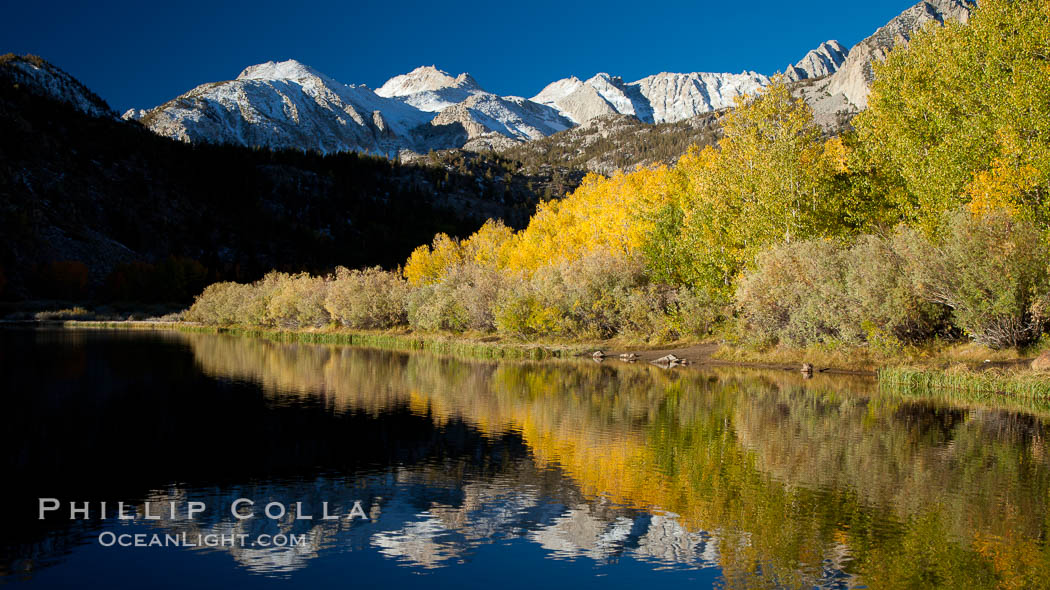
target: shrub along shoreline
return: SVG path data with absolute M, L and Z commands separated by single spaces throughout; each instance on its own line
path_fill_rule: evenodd
M 745 364 L 797 366 L 804 362 L 855 371 L 908 366 L 930 370 L 968 363 L 979 370 L 986 358 L 1001 368 L 1050 344 L 1044 332 L 1050 307 L 1050 249 L 1038 226 L 1001 210 L 978 214 L 959 209 L 947 217 L 944 233 L 935 240 L 902 224 L 893 233 L 793 241 L 768 248 L 741 274 L 730 299 L 702 295 L 688 286 L 656 282 L 643 259 L 599 250 L 523 273 L 495 263 L 514 236 L 492 237 L 510 231 L 493 221 L 466 241 L 440 236 L 410 258 L 404 270 L 340 269 L 327 276 L 273 272 L 252 284 L 220 283 L 209 286 L 183 316 L 187 321 L 244 332 L 286 332 L 310 334 L 368 333 L 372 339 L 439 339 L 460 342 L 486 342 L 482 349 L 535 346 L 539 343 L 648 349 L 720 340 L 716 360 Z

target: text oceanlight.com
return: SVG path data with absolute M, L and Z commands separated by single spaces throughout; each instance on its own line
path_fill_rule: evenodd
M 175 534 L 158 534 L 154 533 L 122 534 L 107 531 L 100 534 L 98 538 L 99 544 L 105 547 L 271 547 L 293 547 L 307 544 L 306 535 L 282 534 L 271 535 L 265 534 L 254 536 L 246 534 L 188 534 L 184 532 Z

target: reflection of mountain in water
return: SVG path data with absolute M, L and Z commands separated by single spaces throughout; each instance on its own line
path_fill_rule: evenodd
M 283 576 L 302 568 L 326 552 L 374 550 L 407 566 L 433 569 L 468 560 L 477 546 L 513 539 L 529 540 L 546 549 L 554 559 L 587 559 L 609 563 L 624 555 L 666 566 L 707 567 L 718 566 L 717 538 L 709 533 L 689 533 L 673 515 L 649 515 L 620 507 L 596 504 L 577 498 L 553 498 L 550 487 L 528 483 L 553 476 L 537 474 L 529 461 L 522 461 L 506 472 L 487 481 L 460 482 L 446 476 L 445 471 L 428 465 L 350 480 L 326 478 L 308 482 L 225 487 L 218 493 L 205 488 L 157 490 L 143 498 L 159 507 L 175 501 L 179 507 L 192 499 L 217 508 L 190 520 L 183 509 L 175 520 L 165 510 L 154 510 L 162 519 L 133 521 L 137 531 L 144 526 L 161 534 L 186 535 L 191 541 L 205 535 L 247 535 L 250 540 L 261 534 L 302 535 L 306 542 L 293 547 L 243 547 L 238 544 L 197 550 L 226 552 L 245 569 L 259 574 Z M 259 501 L 302 502 L 305 514 L 321 515 L 321 502 L 329 501 L 330 513 L 347 515 L 356 499 L 369 509 L 369 520 L 295 520 L 290 513 L 278 521 L 260 517 L 236 521 L 225 509 L 237 498 L 253 498 Z M 122 525 L 112 525 L 110 529 L 119 534 Z

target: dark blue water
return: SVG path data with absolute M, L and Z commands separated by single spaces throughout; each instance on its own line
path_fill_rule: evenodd
M 641 585 L 705 587 L 993 587 L 1004 583 L 1041 584 L 1046 559 L 1046 507 L 1050 478 L 1044 447 L 1045 419 L 1036 414 L 879 395 L 868 381 L 816 381 L 738 373 L 670 372 L 648 366 L 469 362 L 415 354 L 269 342 L 224 336 L 112 331 L 0 330 L 3 471 L 9 475 L 1 499 L 7 511 L 0 557 L 4 583 L 36 588 L 243 587 L 637 587 Z M 235 519 L 230 506 L 239 498 L 254 501 L 252 518 Z M 40 498 L 54 498 L 59 507 L 39 518 Z M 87 503 L 89 515 L 70 514 L 70 502 Z M 271 519 L 262 512 L 268 503 L 288 513 Z M 116 519 L 116 503 L 123 501 L 132 520 Z M 119 546 L 137 534 L 147 546 Z M 190 517 L 191 501 L 203 509 Z M 196 546 L 211 538 L 221 546 Z

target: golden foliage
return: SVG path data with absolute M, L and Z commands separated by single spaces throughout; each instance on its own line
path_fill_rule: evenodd
M 594 174 L 588 175 L 578 189 L 564 199 L 541 204 L 526 229 L 517 235 L 508 262 L 508 269 L 531 274 L 543 266 L 579 260 L 597 251 L 603 251 L 627 257 L 639 249 L 647 233 L 643 213 L 668 203 L 677 191 L 676 175 L 666 166 L 640 170 L 627 174 L 618 172 L 609 178 Z
M 438 233 L 430 246 L 422 245 L 415 249 L 406 262 L 403 272 L 410 285 L 417 286 L 431 284 L 438 281 L 452 268 L 461 262 L 464 256 L 462 246 L 458 240 L 443 233 Z

